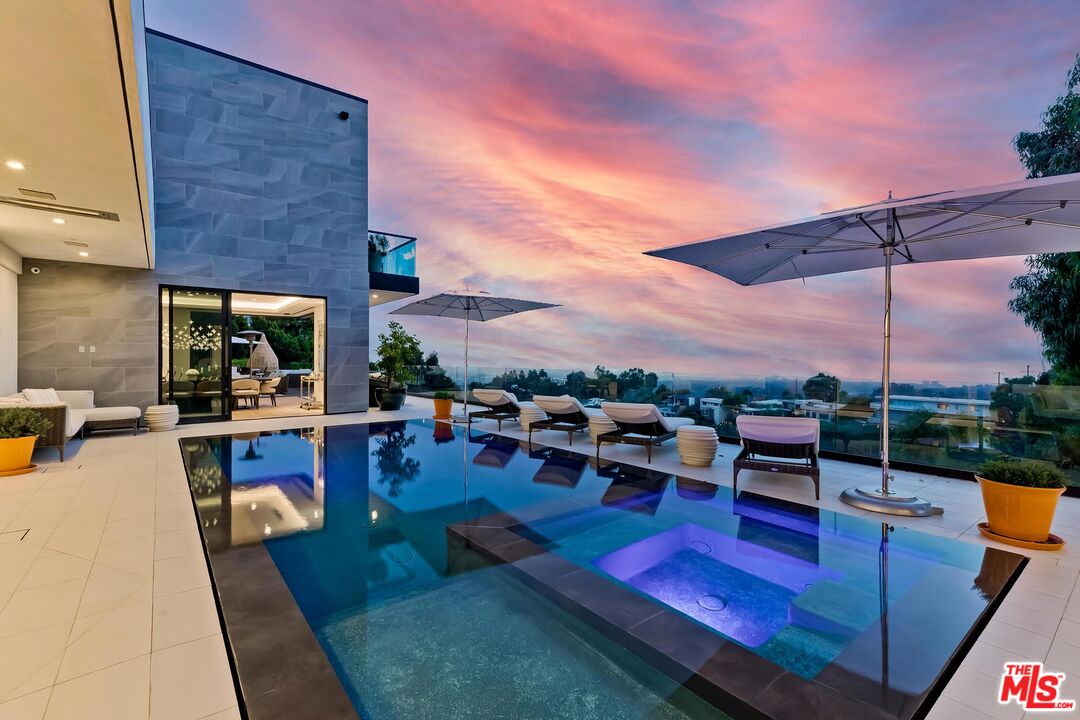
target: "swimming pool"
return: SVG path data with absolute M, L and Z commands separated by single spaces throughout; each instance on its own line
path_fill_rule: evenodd
M 181 444 L 241 691 L 250 717 L 479 718 L 706 718 L 731 716 L 804 717 L 811 706 L 832 717 L 919 718 L 1024 565 L 1023 557 L 744 492 L 621 464 L 595 463 L 591 457 L 525 445 L 507 437 L 422 421 L 184 439 Z

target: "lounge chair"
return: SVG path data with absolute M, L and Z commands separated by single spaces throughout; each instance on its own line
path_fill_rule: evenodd
M 736 419 L 742 449 L 733 462 L 733 490 L 737 491 L 737 479 L 740 471 L 744 469 L 809 476 L 815 485 L 815 498 L 820 500 L 820 471 L 818 463 L 820 424 L 818 419 L 791 417 L 739 415 Z
M 511 419 L 519 419 L 521 408 L 515 395 L 501 389 L 479 388 L 471 392 L 476 401 L 485 406 L 486 410 L 469 413 L 469 422 L 475 419 L 493 419 L 497 421 L 499 431 L 503 421 Z
M 579 431 L 587 431 L 589 426 L 589 411 L 575 398 L 569 395 L 555 396 L 535 395 L 533 400 L 548 416 L 547 420 L 533 422 L 529 424 L 529 439 L 530 445 L 533 430 L 552 430 L 567 431 L 570 446 L 572 446 L 573 434 Z
M 638 445 L 647 447 L 647 459 L 651 464 L 651 451 L 653 446 L 660 446 L 663 442 L 676 436 L 676 431 L 679 426 L 694 424 L 691 418 L 676 418 L 663 416 L 654 404 L 620 403 L 602 403 L 601 410 L 616 424 L 616 431 L 601 434 L 596 437 L 597 457 L 599 461 L 601 445 L 606 442 Z

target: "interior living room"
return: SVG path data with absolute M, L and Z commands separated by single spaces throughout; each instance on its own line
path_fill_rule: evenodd
M 320 298 L 244 293 L 234 293 L 231 298 L 231 339 L 229 343 L 231 374 L 231 416 L 233 420 L 323 414 L 325 410 L 324 392 L 325 342 L 325 299 Z

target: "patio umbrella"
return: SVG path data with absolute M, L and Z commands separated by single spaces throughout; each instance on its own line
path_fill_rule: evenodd
M 890 489 L 889 458 L 890 333 L 892 266 L 938 261 L 1075 251 L 1080 250 L 1080 173 L 964 190 L 916 196 L 831 212 L 818 216 L 693 243 L 650 251 L 645 254 L 694 265 L 747 286 L 878 267 L 884 267 L 884 299 L 881 436 L 882 474 L 880 487 L 846 489 L 840 499 L 856 507 L 890 514 L 923 516 L 942 513 L 927 501 Z
M 493 296 L 485 291 L 468 290 L 462 291 L 453 291 L 439 294 L 429 298 L 416 301 L 393 311 L 389 314 L 456 318 L 464 320 L 465 346 L 463 396 L 463 420 L 467 418 L 469 321 L 485 322 L 504 317 L 534 310 L 559 307 L 555 304 Z

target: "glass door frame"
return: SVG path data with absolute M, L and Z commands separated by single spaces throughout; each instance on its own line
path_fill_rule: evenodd
M 222 376 L 220 394 L 223 411 L 220 415 L 179 417 L 179 424 L 228 421 L 232 419 L 231 377 L 226 376 L 226 371 L 231 375 L 231 299 L 232 291 L 226 289 L 165 284 L 160 284 L 158 295 L 158 380 L 157 384 L 159 403 L 167 405 L 170 401 L 163 387 L 167 383 L 171 390 L 172 385 L 173 351 L 172 332 L 173 324 L 174 297 L 176 292 L 203 292 L 221 295 L 222 339 L 222 346 L 219 357 Z M 166 342 L 165 333 L 165 312 L 169 312 L 169 335 Z M 168 308 L 161 302 L 163 295 L 168 292 Z M 169 357 L 163 357 L 167 341 Z M 161 377 L 167 366 L 168 380 Z

